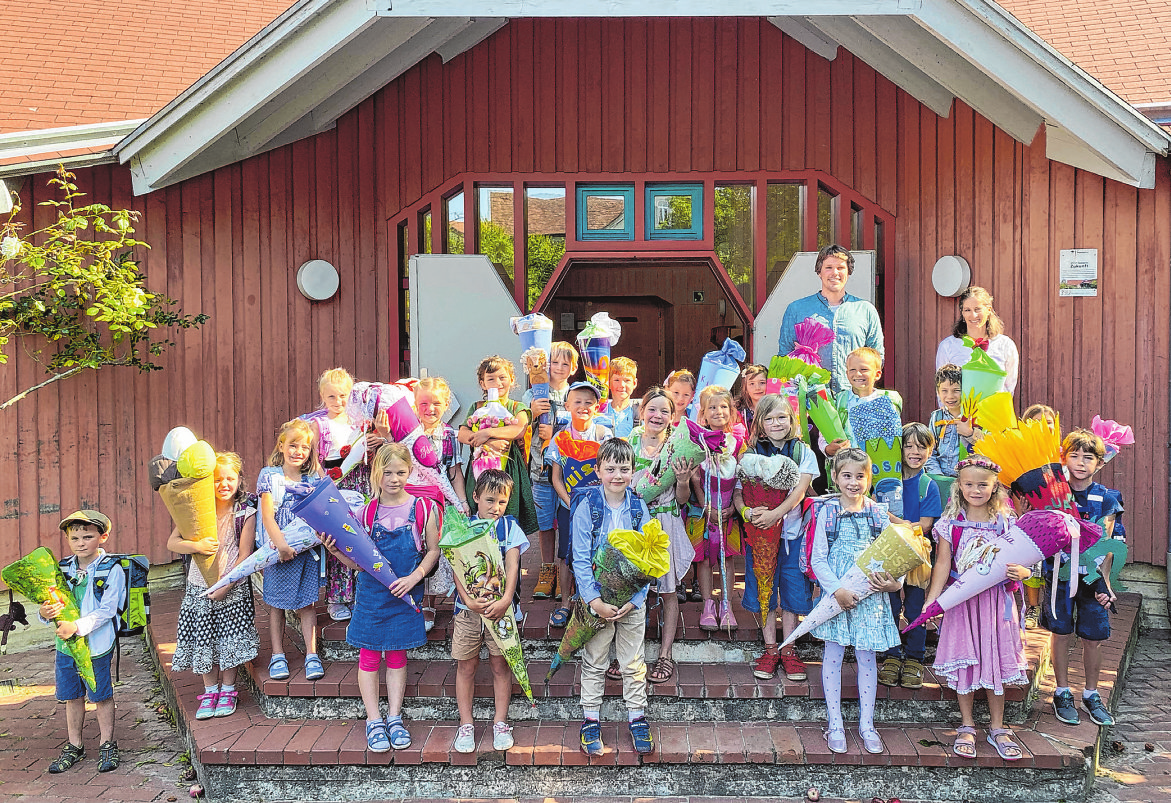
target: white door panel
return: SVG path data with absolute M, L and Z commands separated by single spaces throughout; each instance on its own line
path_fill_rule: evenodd
M 519 399 L 525 377 L 519 372 L 520 340 L 510 329 L 510 318 L 521 314 L 512 295 L 487 257 L 482 255 L 433 254 L 412 256 L 409 261 L 410 343 L 410 367 L 412 376 L 441 376 L 449 383 L 454 396 L 447 420 L 462 421 L 468 407 L 483 396 L 476 377 L 476 368 L 484 357 L 499 354 L 513 361 L 519 375 L 512 397 Z
M 819 276 L 814 272 L 817 252 L 798 252 L 792 258 L 785 272 L 770 294 L 755 320 L 753 338 L 753 362 L 767 366 L 772 356 L 777 354 L 780 328 L 786 308 L 791 302 L 818 292 L 821 286 Z M 875 251 L 851 251 L 855 261 L 855 271 L 847 280 L 846 289 L 848 293 L 873 303 L 875 299 Z

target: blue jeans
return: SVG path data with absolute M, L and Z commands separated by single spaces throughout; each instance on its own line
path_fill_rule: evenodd
M 906 584 L 901 592 L 890 592 L 889 596 L 893 616 L 897 626 L 901 611 L 905 611 L 907 621 L 912 621 L 922 613 L 926 590 Z M 879 656 L 883 661 L 887 658 L 912 659 L 922 664 L 925 655 L 926 625 L 921 625 L 902 636 L 902 644 L 892 648 Z

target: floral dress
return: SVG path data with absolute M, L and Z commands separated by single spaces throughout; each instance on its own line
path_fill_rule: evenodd
M 988 689 L 1001 696 L 1006 685 L 1021 685 L 1027 683 L 1027 664 L 1024 653 L 1017 608 L 1007 583 L 999 583 L 945 612 L 939 631 L 939 640 L 933 669 L 958 694 L 966 694 L 979 689 Z M 1011 519 L 1002 516 L 993 522 L 974 522 L 965 520 L 962 515 L 957 519 L 939 519 L 932 531 L 936 540 L 944 539 L 956 545 L 952 560 L 953 571 L 960 573 L 990 556 L 1011 526 Z M 960 528 L 959 540 L 955 542 L 954 528 Z

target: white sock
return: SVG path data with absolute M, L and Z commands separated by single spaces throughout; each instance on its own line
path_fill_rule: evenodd
M 1094 694 L 1098 692 L 1096 688 L 1093 689 L 1087 688 L 1083 692 L 1083 699 L 1088 699 Z
M 584 710 L 583 715 L 585 719 L 590 720 L 598 721 L 600 718 L 600 710 Z
M 1070 693 L 1071 691 L 1070 687 L 1057 687 L 1054 693 L 1055 695 L 1065 693 Z
M 213 684 L 215 685 L 205 686 L 205 694 L 214 694 L 219 692 L 220 688 L 219 684 Z
M 220 691 L 224 693 L 231 692 L 235 691 L 235 685 L 224 684 L 220 687 Z
M 628 712 L 628 721 L 631 722 L 635 721 L 635 720 L 644 716 L 644 709 L 630 709 Z

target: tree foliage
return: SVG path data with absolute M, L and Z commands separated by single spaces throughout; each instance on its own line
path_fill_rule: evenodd
M 99 203 L 80 205 L 83 194 L 75 183 L 75 176 L 61 167 L 49 182 L 59 196 L 40 203 L 57 213 L 53 223 L 23 236 L 19 202 L 0 229 L 0 364 L 9 361 L 8 344 L 16 341 L 53 376 L 0 405 L 3 410 L 38 389 L 83 370 L 114 366 L 130 366 L 144 372 L 162 369 L 155 360 L 174 342 L 159 334 L 170 327 L 191 328 L 206 322 L 207 315 L 183 315 L 174 300 L 148 290 L 134 251 L 150 245 L 133 237 L 139 212 L 114 209 Z

